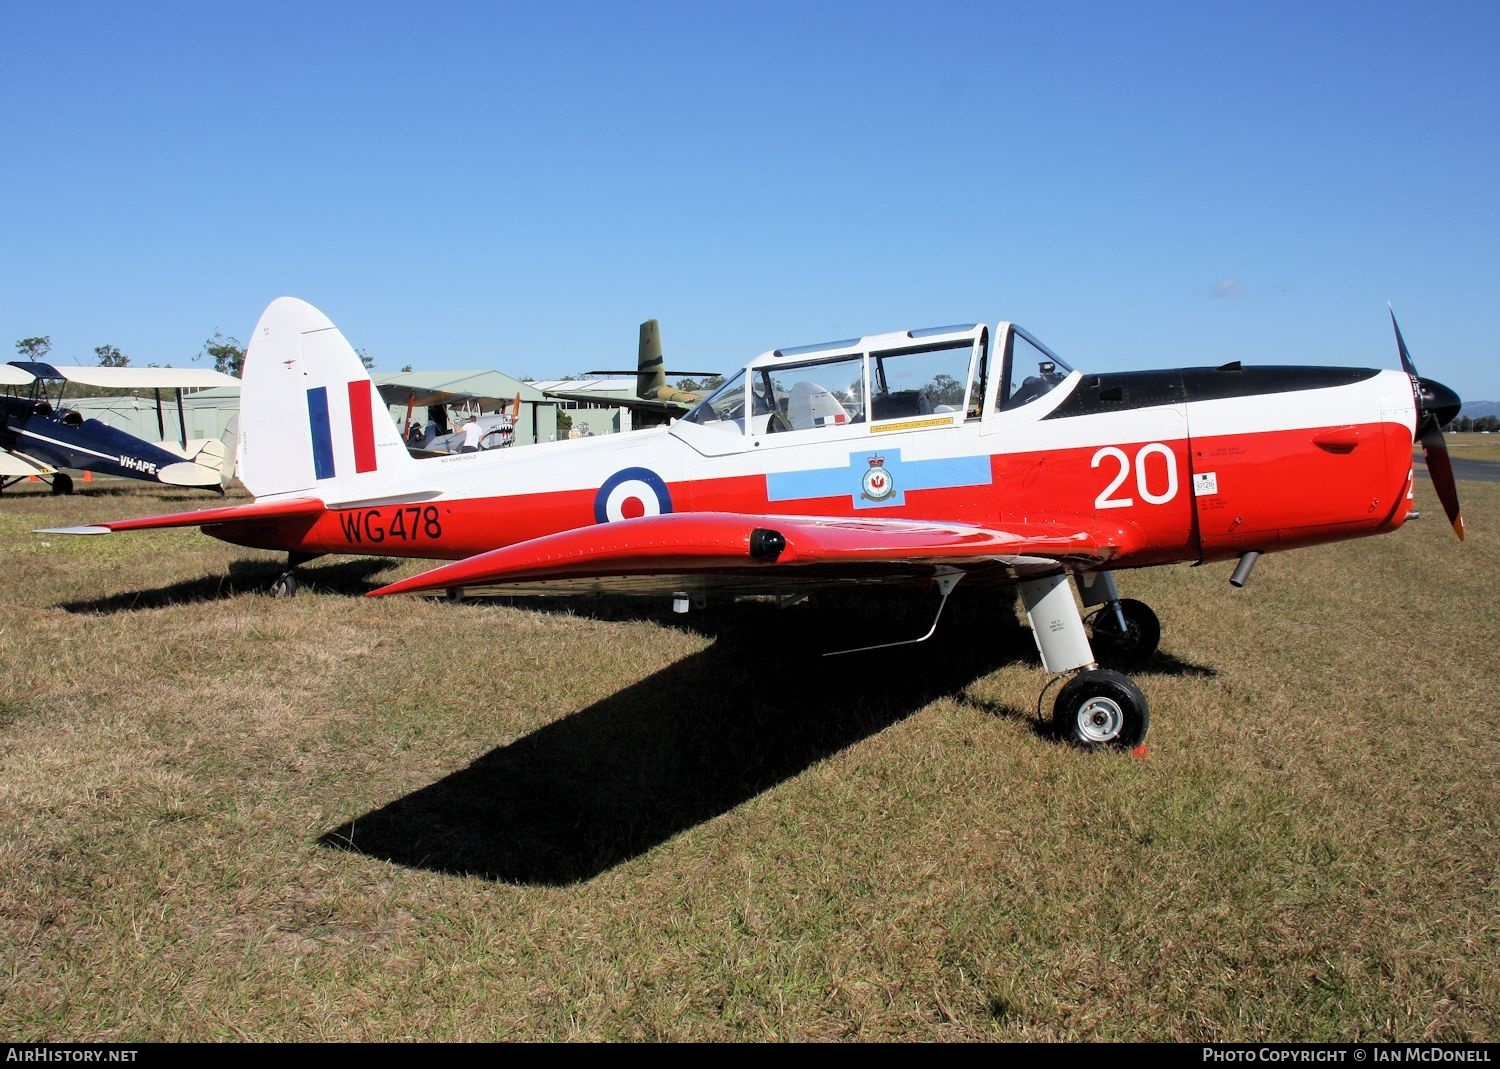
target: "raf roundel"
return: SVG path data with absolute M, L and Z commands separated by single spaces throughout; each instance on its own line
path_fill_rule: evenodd
M 641 466 L 621 470 L 606 480 L 597 493 L 595 501 L 595 517 L 597 524 L 639 517 L 668 514 L 673 511 L 670 493 L 666 484 L 655 472 Z

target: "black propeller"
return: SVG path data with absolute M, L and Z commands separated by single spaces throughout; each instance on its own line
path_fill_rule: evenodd
M 1422 446 L 1426 465 L 1437 495 L 1459 539 L 1464 540 L 1465 531 L 1450 459 L 1441 428 L 1456 417 L 1461 407 L 1461 399 L 1452 389 L 1434 380 L 1421 378 L 1410 356 L 1392 309 L 1391 316 L 1403 368 L 1412 380 L 1417 414 L 1417 436 Z

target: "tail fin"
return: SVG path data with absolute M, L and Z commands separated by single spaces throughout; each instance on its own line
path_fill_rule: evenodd
M 660 390 L 666 385 L 666 375 L 658 321 L 651 319 L 640 324 L 638 351 L 637 396 L 645 398 L 655 398 Z
M 341 332 L 317 308 L 295 298 L 280 297 L 268 306 L 256 326 L 245 357 L 239 420 L 239 477 L 255 497 L 310 492 L 328 502 L 375 498 L 387 492 L 412 462 L 385 404 L 363 364 Z

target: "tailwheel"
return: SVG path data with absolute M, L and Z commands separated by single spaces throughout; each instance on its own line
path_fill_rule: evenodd
M 56 496 L 71 495 L 74 490 L 74 484 L 71 476 L 62 472 L 58 472 L 52 476 L 51 493 Z
M 1139 666 L 1148 663 L 1160 644 L 1161 627 L 1158 617 L 1148 605 L 1135 599 L 1122 599 L 1115 603 L 1105 604 L 1095 615 L 1092 622 L 1092 645 L 1097 656 L 1102 660 L 1126 666 Z M 1125 622 L 1122 630 L 1120 616 Z
M 269 587 L 270 596 L 278 598 L 289 598 L 295 596 L 298 589 L 299 583 L 295 572 L 288 570 L 280 575 Z
M 1089 750 L 1109 747 L 1132 749 L 1145 740 L 1149 725 L 1149 712 L 1146 699 L 1139 687 L 1128 676 L 1106 669 L 1091 669 L 1078 674 L 1063 687 L 1054 705 L 1053 724 L 1060 737 Z

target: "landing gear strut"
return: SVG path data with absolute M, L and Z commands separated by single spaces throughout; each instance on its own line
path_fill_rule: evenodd
M 1132 680 L 1118 672 L 1099 667 L 1066 575 L 1060 574 L 1023 581 L 1019 587 L 1045 671 L 1053 675 L 1081 669 L 1060 691 L 1053 708 L 1053 725 L 1059 736 L 1080 747 L 1133 749 L 1143 741 L 1149 728 L 1149 709 L 1145 696 Z M 1102 605 L 1094 623 L 1094 641 L 1113 654 L 1129 654 L 1132 663 L 1143 663 L 1155 651 L 1161 631 L 1154 613 L 1141 602 L 1120 599 L 1108 572 L 1078 576 L 1079 590 L 1085 605 Z

